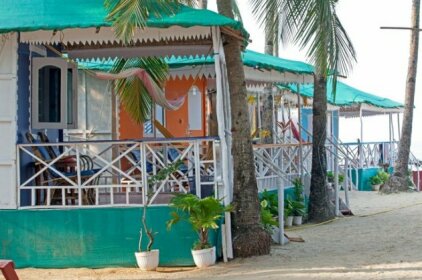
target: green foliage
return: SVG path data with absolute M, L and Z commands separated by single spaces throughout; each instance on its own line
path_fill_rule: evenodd
M 371 177 L 370 176 L 370 181 L 371 185 L 378 185 L 382 184 L 382 180 L 381 179 L 378 175 L 379 174 L 375 175 Z
M 293 216 L 294 209 L 293 204 L 293 200 L 289 197 L 288 196 L 285 200 L 284 207 L 284 215 L 285 217 L 292 216 Z
M 292 215 L 297 216 L 303 216 L 306 214 L 305 209 L 303 191 L 304 193 L 304 187 L 302 182 L 300 178 L 296 178 L 293 182 L 295 199 L 291 203 L 292 211 Z
M 171 199 L 170 206 L 177 210 L 171 213 L 172 218 L 167 223 L 167 228 L 170 229 L 175 224 L 182 220 L 186 220 L 192 225 L 194 230 L 198 232 L 199 237 L 199 241 L 194 244 L 194 250 L 205 249 L 210 247 L 208 240 L 208 231 L 211 229 L 218 229 L 218 221 L 226 211 L 233 211 L 231 206 L 224 207 L 221 203 L 221 201 L 213 197 L 208 197 L 201 199 L 194 195 L 190 194 L 179 194 Z
M 332 171 L 328 171 L 327 174 L 327 178 L 328 182 L 333 183 L 334 181 L 334 173 Z M 344 175 L 340 173 L 338 175 L 338 183 L 341 184 L 344 180 Z
M 278 226 L 278 221 L 277 221 L 275 216 L 270 212 L 271 211 L 262 207 L 261 208 L 260 212 L 261 218 L 261 220 L 263 227 L 267 232 L 271 233 L 272 231 L 272 227 Z
M 268 192 L 269 191 L 265 190 L 264 191 L 261 196 L 260 201 L 261 208 L 260 212 L 261 216 L 261 222 L 263 226 L 263 228 L 269 232 L 271 232 L 273 226 L 277 226 L 278 224 L 277 220 L 278 214 L 278 201 L 277 194 Z
M 300 48 L 307 49 L 307 55 L 311 62 L 315 66 L 316 75 L 326 77 L 333 74 L 333 95 L 335 96 L 337 77 L 339 74 L 346 75 L 351 68 L 354 61 L 356 61 L 356 54 L 350 39 L 340 21 L 336 12 L 336 6 L 339 1 L 311 0 L 306 1 L 300 0 L 250 0 L 253 9 L 253 13 L 266 30 L 275 30 L 280 26 L 280 32 L 283 43 L 292 42 L 298 45 Z M 268 21 L 268 17 L 273 18 L 274 11 L 279 11 L 279 15 L 273 20 Z
M 260 200 L 261 206 L 261 208 L 263 208 L 270 211 L 271 214 L 276 217 L 278 216 L 278 198 L 276 193 L 271 193 L 266 190 L 265 189 L 261 196 Z
M 371 185 L 378 185 L 383 184 L 388 181 L 388 180 L 390 176 L 388 173 L 382 170 L 379 170 L 375 176 L 370 177 L 370 181 Z
M 383 170 L 379 170 L 377 174 L 380 179 L 381 179 L 382 183 L 383 184 L 387 182 L 388 181 L 390 176 L 389 173 L 388 173 Z
M 300 178 L 296 178 L 293 180 L 294 190 L 294 194 L 297 201 L 303 201 L 304 199 L 303 195 L 304 189 L 303 184 Z

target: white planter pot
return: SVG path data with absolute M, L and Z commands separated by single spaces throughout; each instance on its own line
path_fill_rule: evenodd
M 378 185 L 372 185 L 372 190 L 375 191 L 379 191 L 381 184 L 376 184 Z
M 285 218 L 285 226 L 288 227 L 292 227 L 293 223 L 293 218 L 295 217 L 291 216 L 289 216 Z
M 138 266 L 141 270 L 146 271 L 151 271 L 155 270 L 158 266 L 159 262 L 159 250 L 152 250 L 148 252 L 135 252 L 135 255 Z
M 302 218 L 304 217 L 300 216 L 294 216 L 293 219 L 293 224 L 296 225 L 301 225 L 302 223 Z
M 192 254 L 195 265 L 199 268 L 204 268 L 215 264 L 216 262 L 216 251 L 215 247 L 199 250 L 192 250 Z

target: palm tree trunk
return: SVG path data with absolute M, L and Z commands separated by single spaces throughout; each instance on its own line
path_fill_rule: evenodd
M 200 0 L 200 5 L 198 6 L 202 9 L 207 9 L 207 5 L 208 1 L 206 0 Z
M 257 185 L 255 174 L 255 168 L 252 144 L 250 134 L 250 126 L 248 112 L 247 97 L 245 79 L 241 57 L 241 41 L 233 37 L 226 36 L 224 46 L 227 68 L 230 93 L 231 114 L 232 122 L 232 151 L 234 171 L 233 194 L 233 203 L 234 207 L 233 220 L 233 230 L 234 234 L 233 243 L 234 255 L 237 257 L 247 257 L 266 254 L 270 253 L 271 238 L 267 232 L 261 227 L 260 218 L 260 208 Z M 232 0 L 217 0 L 218 12 L 233 19 L 232 4 Z
M 395 166 L 394 174 L 387 183 L 383 186 L 382 191 L 386 193 L 398 191 L 405 191 L 409 189 L 408 176 L 408 167 L 411 142 L 412 131 L 413 113 L 415 94 L 417 67 L 419 42 L 420 0 L 412 0 L 412 15 L 411 19 L 412 29 L 411 35 L 409 60 L 405 94 L 405 108 L 403 118 L 401 137 L 399 145 L 398 157 Z
M 330 199 L 329 191 L 326 183 L 327 163 L 325 146 L 327 129 L 327 97 L 326 93 L 327 87 L 327 81 L 325 76 L 316 74 L 314 78 L 314 89 L 313 112 L 313 128 L 312 151 L 312 164 L 309 209 L 309 219 L 316 222 L 329 220 L 335 216 L 335 211 L 332 203 Z
M 273 105 L 272 86 L 271 85 L 264 87 L 264 92 L 262 96 L 261 100 L 263 100 L 262 113 L 262 124 L 261 131 L 266 131 L 270 134 L 261 134 L 261 143 L 268 144 L 273 143 L 273 135 L 274 131 L 273 120 Z M 274 34 L 269 30 L 265 30 L 265 53 L 273 56 L 274 48 Z

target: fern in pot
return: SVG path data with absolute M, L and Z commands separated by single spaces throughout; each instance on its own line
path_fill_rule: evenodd
M 208 235 L 210 229 L 218 229 L 218 222 L 225 212 L 231 211 L 231 206 L 224 207 L 221 203 L 221 201 L 213 197 L 198 198 L 196 195 L 190 194 L 177 194 L 171 201 L 171 207 L 175 208 L 175 211 L 171 212 L 172 218 L 166 223 L 169 230 L 172 226 L 182 220 L 186 220 L 191 224 L 193 228 L 198 234 L 198 240 L 193 244 L 192 253 L 194 261 L 197 267 L 202 268 L 215 264 L 216 260 L 216 249 L 209 242 Z
M 146 200 L 143 204 L 143 210 L 141 222 L 142 223 L 142 227 L 140 231 L 140 236 L 138 244 L 138 251 L 134 253 L 139 268 L 144 271 L 154 271 L 158 267 L 159 261 L 159 249 L 152 249 L 154 242 L 154 238 L 157 233 L 153 232 L 153 229 L 147 225 L 147 212 L 150 199 L 151 192 L 149 192 L 150 196 L 146 196 Z M 157 174 L 153 175 L 148 178 L 148 187 L 152 186 L 161 182 L 167 178 L 171 174 L 177 171 L 181 161 L 178 161 L 160 170 Z M 144 251 L 142 245 L 142 241 L 144 236 L 144 232 L 148 239 L 148 242 Z

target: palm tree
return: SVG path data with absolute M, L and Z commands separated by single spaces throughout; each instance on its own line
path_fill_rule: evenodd
M 250 127 L 247 108 L 245 79 L 241 57 L 241 42 L 236 38 L 227 35 L 224 50 L 227 55 L 226 59 L 230 91 L 231 95 L 232 131 L 233 141 L 232 150 L 234 170 L 233 204 L 235 208 L 234 215 L 234 252 L 236 257 L 246 257 L 264 254 L 268 254 L 270 250 L 271 238 L 261 225 L 260 220 L 260 206 L 258 196 L 252 145 L 250 137 Z M 113 21 L 116 33 L 126 44 L 130 43 L 137 28 L 144 28 L 149 13 L 160 10 L 171 13 L 174 6 L 178 2 L 195 2 L 193 1 L 159 0 L 127 0 L 123 1 L 105 0 L 109 11 L 109 18 Z M 234 0 L 218 0 L 218 6 L 219 12 L 231 18 L 237 13 L 237 18 L 241 17 L 239 11 L 233 4 Z
M 336 13 L 336 6 L 339 0 L 250 0 L 252 4 L 254 13 L 258 19 L 265 20 L 265 16 L 274 11 L 278 11 L 281 22 L 281 37 L 284 42 L 294 42 L 302 48 L 307 48 L 307 56 L 315 66 L 314 83 L 312 163 L 309 214 L 310 219 L 316 221 L 324 221 L 330 219 L 335 215 L 333 206 L 329 197 L 329 193 L 326 183 L 326 173 L 327 169 L 325 148 L 327 119 L 327 101 L 326 92 L 327 76 L 332 73 L 333 77 L 334 92 L 338 74 L 347 74 L 356 58 L 355 52 L 351 42 Z
M 254 160 L 253 149 L 250 134 L 250 126 L 248 112 L 245 78 L 241 56 L 242 43 L 238 38 L 227 36 L 224 45 L 224 50 L 226 59 L 230 94 L 230 100 L 232 124 L 232 150 L 234 171 L 233 194 L 234 215 L 233 216 L 233 230 L 234 234 L 233 241 L 233 246 L 235 257 L 248 257 L 257 255 L 270 254 L 271 236 L 263 229 L 260 223 L 260 210 Z M 233 4 L 231 0 L 219 0 L 217 3 L 219 13 L 224 15 L 230 18 L 234 18 L 233 8 Z
M 411 20 L 412 28 L 408 69 L 405 94 L 405 109 L 403 117 L 402 132 L 399 147 L 398 157 L 394 167 L 394 173 L 386 184 L 383 186 L 382 191 L 387 193 L 397 191 L 405 191 L 409 189 L 408 176 L 408 168 L 412 131 L 413 113 L 415 94 L 417 67 L 418 55 L 419 41 L 420 9 L 420 0 L 412 0 L 412 15 Z

